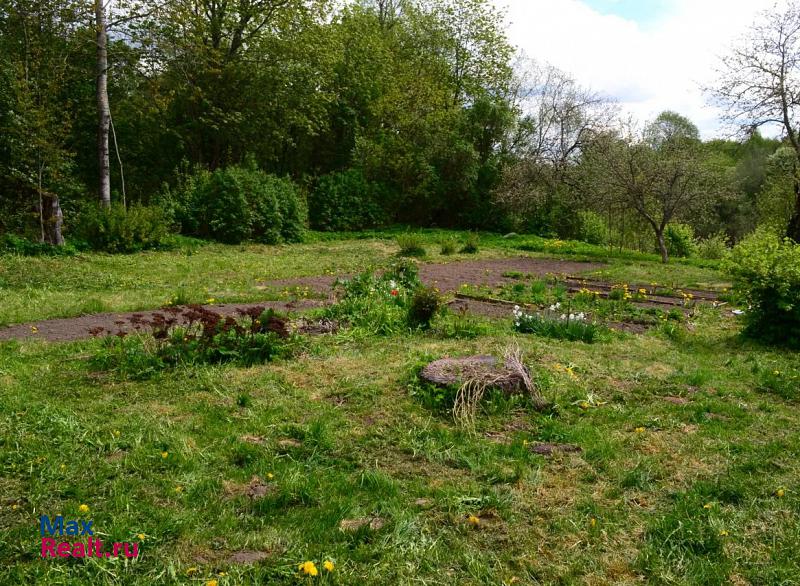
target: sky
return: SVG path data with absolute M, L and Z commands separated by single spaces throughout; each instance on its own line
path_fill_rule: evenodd
M 689 117 L 699 128 L 704 138 L 727 136 L 731 132 L 720 124 L 718 111 L 701 88 L 713 84 L 721 56 L 727 53 L 762 11 L 773 8 L 776 0 L 493 0 L 498 7 L 505 8 L 510 41 L 529 57 L 549 63 L 570 73 L 579 83 L 616 99 L 623 110 L 642 122 L 652 119 L 667 108 Z

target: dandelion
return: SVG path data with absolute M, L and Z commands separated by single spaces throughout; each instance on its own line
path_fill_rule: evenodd
M 528 440 L 523 440 L 523 442 L 522 442 L 524 447 L 527 447 L 529 444 Z
M 331 572 L 334 570 L 335 566 L 333 562 L 329 560 L 326 560 L 323 564 L 324 569 L 329 572 Z
M 719 532 L 719 536 L 724 537 L 728 536 L 729 534 L 728 530 L 722 529 Z
M 641 427 L 636 427 L 634 431 L 636 432 L 634 433 L 638 433 L 640 434 L 645 432 L 645 427 L 643 427 L 639 426 Z
M 267 473 L 267 479 L 272 480 L 274 478 L 274 474 L 270 472 L 271 473 Z
M 114 430 L 113 433 L 114 437 L 118 438 L 119 436 L 120 438 L 120 431 L 118 430 Z
M 60 466 L 60 469 L 62 472 L 66 470 L 66 465 L 62 463 Z
M 303 574 L 308 575 L 314 577 L 318 575 L 318 570 L 315 565 L 313 561 L 306 561 L 300 564 L 299 564 L 298 568 Z
M 161 454 L 162 459 L 164 459 L 168 458 L 169 454 L 167 451 L 162 451 Z
M 84 504 L 81 504 L 78 509 L 80 513 L 88 513 L 90 509 L 88 505 Z
M 32 333 L 35 334 L 37 334 L 39 330 L 38 327 L 34 326 L 31 326 L 30 328 Z
M 781 488 L 779 488 L 775 493 L 777 497 L 782 498 L 785 496 L 785 489 Z
M 647 292 L 647 290 L 643 288 L 639 288 L 638 291 L 639 294 L 641 295 L 645 295 Z
M 141 541 L 143 541 L 145 538 L 146 537 L 145 534 L 141 533 L 139 533 L 138 535 L 137 533 L 137 538 Z
M 585 410 L 589 409 L 590 405 L 587 401 L 581 401 L 579 405 L 581 409 Z
M 476 526 L 480 524 L 480 520 L 477 516 L 473 515 L 469 515 L 468 520 L 467 518 L 468 523 L 474 526 Z
M 182 493 L 184 489 L 183 486 L 176 486 L 174 489 L 175 492 L 178 493 Z
M 218 586 L 218 581 L 215 579 L 211 579 L 206 582 L 206 586 Z
M 590 521 L 590 525 L 591 527 L 595 527 L 597 523 L 597 521 L 595 518 L 591 518 Z
M 711 502 L 707 503 L 703 506 L 704 509 L 709 510 L 713 508 L 713 503 L 709 503 Z

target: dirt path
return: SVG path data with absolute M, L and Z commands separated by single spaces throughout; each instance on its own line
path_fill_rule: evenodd
M 503 273 L 512 272 L 540 275 L 554 274 L 565 275 L 602 268 L 602 264 L 519 257 L 502 259 L 465 261 L 442 264 L 425 264 L 420 266 L 420 278 L 425 284 L 437 286 L 443 292 L 453 292 L 463 284 L 496 286 L 511 282 L 511 278 L 503 277 Z M 132 312 L 99 314 L 70 318 L 46 320 L 0 328 L 0 341 L 37 338 L 55 342 L 79 340 L 91 337 L 92 331 L 101 328 L 106 332 L 133 331 L 128 319 L 137 314 L 149 319 L 160 310 Z M 263 302 L 259 303 L 215 305 L 209 308 L 224 315 L 236 315 L 237 310 L 260 306 L 281 311 L 300 311 L 322 306 L 326 302 L 308 299 L 292 302 Z M 326 295 L 330 293 L 335 276 L 316 276 L 265 282 L 260 286 L 264 289 L 290 289 L 295 287 L 308 288 L 318 294 Z

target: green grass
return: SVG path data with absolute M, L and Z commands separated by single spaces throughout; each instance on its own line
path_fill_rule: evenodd
M 641 336 L 616 336 L 594 345 L 513 333 L 511 318 L 491 321 L 457 314 L 438 319 L 429 332 L 406 331 L 379 336 L 345 330 L 336 335 L 309 338 L 298 356 L 252 367 L 197 365 L 166 370 L 146 381 L 93 370 L 90 359 L 104 348 L 101 339 L 56 345 L 38 341 L 0 343 L 0 584 L 133 584 L 295 584 L 316 582 L 334 584 L 792 584 L 800 570 L 800 433 L 796 385 L 800 364 L 799 355 L 752 345 L 739 339 L 740 324 L 710 307 L 695 314 L 676 339 L 659 327 Z M 66 303 L 80 299 L 81 282 L 112 308 L 148 301 L 147 293 L 174 294 L 180 287 L 218 296 L 217 285 L 205 278 L 231 279 L 231 294 L 243 294 L 268 271 L 279 277 L 351 268 L 390 259 L 397 250 L 390 239 L 320 242 L 289 248 L 208 246 L 183 259 L 177 251 L 118 257 L 83 255 L 66 259 L 33 259 L 30 274 L 17 259 L 2 258 L 4 290 L 23 312 L 22 285 L 26 284 L 44 300 L 27 315 L 44 316 L 49 293 Z M 431 408 L 415 392 L 418 366 L 438 357 L 501 352 L 511 342 L 526 353 L 536 383 L 553 408 L 538 414 L 524 402 L 492 397 L 478 415 L 475 430 L 460 428 L 445 410 Z M 105 541 L 141 541 L 142 556 L 136 560 L 40 560 L 37 516 L 43 514 L 90 518 Z M 529 450 L 537 441 L 581 445 L 583 452 L 543 457 Z M 267 552 L 265 559 L 250 565 L 229 562 L 234 553 L 247 550 Z M 299 578 L 298 563 L 313 560 L 322 574 L 314 580 Z M 267 486 L 264 498 L 250 499 L 245 491 L 255 475 Z M 341 521 L 378 518 L 376 526 L 342 531 Z M 673 276 L 680 287 L 696 278 L 692 264 Z M 503 254 L 503 248 L 482 241 L 481 254 Z M 106 273 L 90 284 L 89 274 L 104 263 Z M 64 276 L 68 285 L 56 294 L 54 283 Z M 325 559 L 336 563 L 332 574 L 322 571 Z M 661 268 L 645 264 L 629 273 Z M 610 267 L 624 274 L 624 260 Z M 4 297 L 3 316 L 13 315 Z

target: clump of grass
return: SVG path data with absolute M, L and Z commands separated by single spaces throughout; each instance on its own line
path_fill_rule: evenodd
M 476 254 L 479 250 L 480 242 L 480 238 L 477 234 L 473 233 L 469 233 L 466 238 L 463 246 L 459 252 L 469 254 Z
M 396 237 L 396 242 L 400 250 L 398 253 L 400 256 L 415 257 L 421 257 L 426 255 L 426 251 L 423 238 L 418 234 L 407 232 Z
M 450 255 L 454 254 L 457 250 L 458 242 L 456 238 L 452 237 L 442 238 L 439 242 L 440 246 L 440 254 L 445 255 Z
M 474 427 L 475 419 L 479 405 L 489 389 L 496 388 L 513 388 L 514 385 L 508 385 L 509 380 L 522 380 L 521 387 L 529 396 L 537 409 L 543 408 L 546 404 L 534 383 L 527 368 L 524 364 L 521 350 L 516 346 L 509 346 L 504 353 L 504 361 L 505 369 L 497 374 L 478 373 L 467 378 L 456 393 L 452 411 L 454 419 L 466 427 Z

